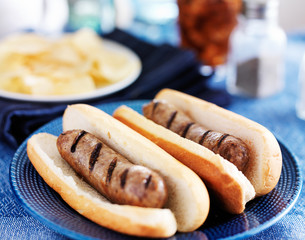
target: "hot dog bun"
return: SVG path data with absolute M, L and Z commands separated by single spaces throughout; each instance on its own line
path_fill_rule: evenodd
M 184 112 L 188 115 L 196 122 L 203 125 L 208 128 L 221 132 L 228 133 L 241 139 L 249 146 L 251 157 L 247 168 L 243 175 L 233 164 L 206 148 L 198 144 L 186 139 L 151 121 L 129 108 L 123 106 L 119 108 L 114 112 L 113 116 L 154 142 L 187 166 L 194 170 L 205 182 L 213 191 L 223 204 L 226 210 L 232 213 L 241 213 L 245 208 L 245 204 L 256 196 L 260 196 L 269 193 L 276 185 L 280 176 L 282 164 L 281 152 L 278 143 L 272 133 L 262 126 L 244 117 L 210 103 L 183 93 L 168 89 L 163 89 L 156 95 L 155 99 L 165 100 Z
M 165 207 L 170 209 L 174 214 L 177 221 L 177 227 L 178 231 L 185 232 L 192 231 L 198 228 L 205 220 L 209 211 L 209 196 L 206 188 L 201 179 L 191 170 L 149 140 L 106 113 L 94 107 L 83 104 L 76 104 L 68 107 L 65 112 L 63 118 L 63 130 L 82 129 L 93 134 L 99 138 L 109 146 L 124 156 L 135 164 L 139 164 L 147 167 L 159 173 L 166 182 L 168 190 L 168 200 Z
M 82 215 L 100 225 L 119 232 L 131 235 L 139 236 L 160 237 L 168 237 L 174 235 L 177 229 L 175 217 L 172 212 L 168 209 L 145 208 L 125 205 L 112 204 L 105 198 L 79 177 L 65 160 L 62 159 L 57 149 L 56 144 L 57 137 L 47 133 L 40 133 L 30 138 L 27 145 L 27 153 L 34 167 L 49 186 L 59 193 L 65 202 Z
M 219 131 L 226 132 L 240 138 L 250 146 L 252 158 L 245 174 L 254 187 L 257 196 L 261 196 L 270 192 L 276 185 L 280 177 L 282 166 L 282 157 L 279 145 L 273 134 L 263 126 L 249 119 L 213 104 L 180 92 L 168 89 L 164 89 L 164 91 L 160 91 L 156 97 L 156 99 L 163 99 L 173 104 L 189 114 L 194 120 L 201 124 Z
M 164 149 L 187 166 L 194 170 L 197 174 L 203 178 L 208 187 L 214 190 L 214 192 L 221 200 L 223 207 L 231 213 L 240 213 L 244 211 L 247 202 L 254 198 L 255 193 L 253 187 L 246 177 L 232 164 L 225 160 L 219 155 L 218 155 L 196 143 L 181 137 L 175 133 L 147 119 L 135 111 L 125 106 L 120 106 L 114 113 L 114 117 L 121 121 L 154 142 L 159 146 Z

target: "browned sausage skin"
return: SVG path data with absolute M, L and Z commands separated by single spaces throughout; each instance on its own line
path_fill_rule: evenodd
M 121 155 L 117 153 L 95 136 L 82 130 L 71 130 L 63 133 L 57 138 L 57 147 L 62 158 L 66 160 L 77 173 L 81 176 L 93 187 L 109 200 L 114 203 L 146 207 L 159 208 L 163 207 L 167 199 L 167 189 L 164 180 L 155 172 L 145 167 L 133 164 Z
M 249 150 L 245 143 L 240 139 L 235 137 L 228 134 L 217 132 L 212 130 L 206 129 L 202 126 L 196 123 L 190 118 L 185 114 L 177 109 L 172 105 L 164 101 L 160 100 L 154 100 L 149 103 L 143 106 L 143 113 L 145 117 L 153 121 L 158 124 L 163 126 L 180 135 L 181 136 L 200 144 L 206 147 L 211 150 L 215 153 L 220 155 L 227 160 L 233 163 L 240 171 L 244 171 L 246 167 L 249 160 Z

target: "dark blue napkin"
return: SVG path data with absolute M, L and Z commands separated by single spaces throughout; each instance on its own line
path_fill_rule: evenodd
M 102 37 L 116 41 L 128 47 L 136 53 L 140 58 L 142 62 L 142 71 L 138 79 L 132 85 L 127 88 L 109 96 L 88 101 L 81 101 L 93 105 L 114 101 L 141 99 L 151 99 L 161 88 L 170 88 L 185 92 L 223 106 L 229 104 L 229 96 L 224 92 L 213 91 L 206 86 L 207 79 L 211 76 L 202 76 L 199 72 L 200 63 L 192 52 L 165 44 L 157 46 L 148 43 L 138 39 L 123 31 L 117 29 L 107 35 Z M 53 104 L 45 103 L 36 103 L 12 101 L 5 99 L 0 99 L 0 124 L 1 128 L 0 137 L 15 147 L 16 147 L 30 134 L 39 127 L 62 114 L 68 103 Z

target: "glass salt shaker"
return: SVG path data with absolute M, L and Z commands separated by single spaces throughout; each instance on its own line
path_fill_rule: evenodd
M 227 89 L 232 94 L 242 95 L 259 98 L 267 97 L 281 91 L 284 85 L 284 57 L 287 39 L 284 31 L 278 24 L 278 0 L 243 0 L 243 10 L 239 20 L 239 24 L 232 33 L 230 41 L 230 52 L 227 67 Z

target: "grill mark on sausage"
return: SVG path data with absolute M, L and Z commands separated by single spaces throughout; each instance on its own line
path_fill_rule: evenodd
M 127 176 L 129 169 L 130 168 L 126 168 L 122 174 L 120 178 L 121 184 L 120 183 L 121 187 L 121 188 L 125 188 L 124 187 L 126 183 Z
M 205 126 L 195 122 L 195 124 L 191 126 L 187 125 L 195 121 L 186 113 L 188 112 L 181 111 L 176 107 L 165 101 L 158 101 L 154 100 L 143 107 L 143 114 L 148 118 L 155 122 L 155 123 L 167 128 L 183 137 L 195 142 L 207 148 L 233 163 L 240 170 L 245 172 L 251 155 L 249 147 L 243 140 L 231 135 L 227 135 L 226 133 L 210 129 Z M 157 108 L 154 112 L 153 116 L 148 116 L 152 114 L 155 102 L 159 102 Z
M 87 132 L 83 130 L 75 137 L 75 138 L 72 144 L 70 151 L 73 153 L 75 152 L 76 148 L 77 145 L 80 140 Z
M 68 130 L 58 137 L 56 143 L 59 153 L 75 171 L 78 175 L 104 196 L 110 201 L 116 204 L 130 205 L 144 207 L 159 208 L 163 207 L 167 199 L 167 189 L 164 181 L 160 175 L 156 172 L 147 168 L 138 166 L 130 162 L 123 156 L 118 153 L 101 140 L 89 132 L 80 134 L 84 129 Z M 71 146 L 77 142 L 75 153 L 71 153 Z M 78 139 L 84 134 L 84 138 Z
M 145 180 L 144 187 L 145 185 L 145 189 L 147 189 L 149 185 L 150 181 L 151 183 L 152 175 L 149 175 Z
M 201 145 L 203 144 L 204 140 L 206 137 L 212 130 L 209 130 L 205 132 L 202 136 L 198 143 Z
M 159 101 L 155 101 L 153 105 L 152 116 L 153 116 L 156 109 L 159 103 Z
M 92 171 L 94 167 L 98 157 L 100 153 L 102 147 L 102 143 L 97 143 L 94 148 L 90 156 L 89 163 L 89 169 L 90 173 Z
M 113 171 L 114 171 L 115 166 L 116 168 L 117 161 L 117 157 L 115 157 L 110 163 L 107 171 L 106 184 L 109 184 L 111 180 Z
M 190 128 L 194 123 L 195 122 L 191 122 L 189 123 L 188 123 L 183 131 L 183 132 L 181 136 L 181 137 L 185 138 L 187 133 Z
M 171 115 L 167 123 L 167 127 L 166 125 L 167 129 L 169 129 L 177 114 L 177 111 L 174 111 Z
M 217 144 L 217 148 L 218 148 L 222 145 L 221 144 L 225 139 L 226 138 L 230 135 L 228 134 L 223 134 L 220 138 Z

